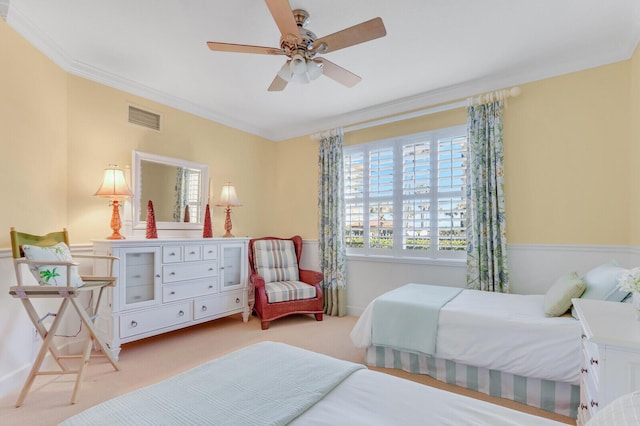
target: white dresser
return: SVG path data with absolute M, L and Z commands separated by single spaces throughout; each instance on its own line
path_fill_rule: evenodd
M 636 390 L 640 390 L 640 321 L 636 320 L 633 304 L 582 299 L 572 299 L 578 313 L 582 326 L 581 394 L 580 405 L 578 412 L 578 424 L 584 424 L 598 411 L 618 397 Z
M 247 292 L 248 274 L 247 254 L 248 238 L 191 238 L 189 239 L 101 240 L 93 242 L 94 253 L 119 257 L 113 272 L 118 278 L 115 288 L 110 289 L 106 295 L 107 300 L 102 302 L 96 326 L 117 359 L 119 355 L 121 344 L 241 312 L 244 322 L 248 321 L 250 311 Z

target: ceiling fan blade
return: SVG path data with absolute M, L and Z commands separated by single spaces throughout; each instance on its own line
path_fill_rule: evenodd
M 335 51 L 347 47 L 385 36 L 386 32 L 382 19 L 378 17 L 318 39 L 314 43 L 314 50 L 320 53 L 326 53 Z
M 356 84 L 361 81 L 361 77 L 360 77 L 324 58 L 319 58 L 315 60 L 322 62 L 323 66 L 323 74 L 328 77 L 347 87 L 352 87 Z
M 288 84 L 286 80 L 282 79 L 280 76 L 276 75 L 276 76 L 272 82 L 268 89 L 268 91 L 282 91 L 287 85 Z
M 248 45 L 226 43 L 212 42 L 206 42 L 210 50 L 217 51 L 231 52 L 246 53 L 265 54 L 276 55 L 284 55 L 284 53 L 281 49 L 269 47 L 254 46 Z
M 265 1 L 282 36 L 285 37 L 291 34 L 295 39 L 299 39 L 299 30 L 294 17 L 288 0 L 265 0 Z

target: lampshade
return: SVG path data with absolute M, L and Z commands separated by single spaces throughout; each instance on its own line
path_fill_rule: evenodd
M 119 169 L 116 165 L 109 165 L 104 172 L 103 181 L 100 187 L 94 195 L 99 196 L 113 198 L 122 198 L 129 197 L 133 195 L 128 186 L 123 171 Z
M 230 184 L 232 183 L 228 182 L 223 186 L 221 193 L 217 206 L 242 206 L 236 194 L 235 188 Z
M 278 76 L 288 82 L 307 83 L 318 78 L 322 75 L 323 71 L 321 62 L 313 60 L 308 60 L 302 57 L 302 55 L 297 54 L 292 57 L 293 58 L 284 64 L 278 72 Z

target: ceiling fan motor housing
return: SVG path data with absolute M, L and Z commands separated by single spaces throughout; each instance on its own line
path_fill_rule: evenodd
M 306 59 L 310 59 L 317 53 L 313 49 L 313 44 L 318 37 L 311 31 L 305 28 L 304 28 L 309 21 L 309 13 L 301 9 L 297 9 L 292 12 L 298 26 L 299 38 L 282 36 L 280 41 L 280 45 L 286 55 L 290 58 L 297 53 L 302 54 Z

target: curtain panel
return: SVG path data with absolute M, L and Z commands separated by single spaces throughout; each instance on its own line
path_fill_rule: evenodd
M 503 105 L 502 101 L 467 107 L 468 141 L 467 202 L 467 288 L 509 293 L 509 280 L 507 266 L 506 233 L 504 199 L 504 160 L 502 115 Z
M 318 207 L 319 213 L 319 242 L 320 264 L 324 279 L 323 283 L 324 299 L 324 312 L 329 315 L 336 316 L 346 316 L 346 255 L 344 233 L 343 154 L 343 139 L 341 131 L 332 131 L 320 138 L 319 143 Z

